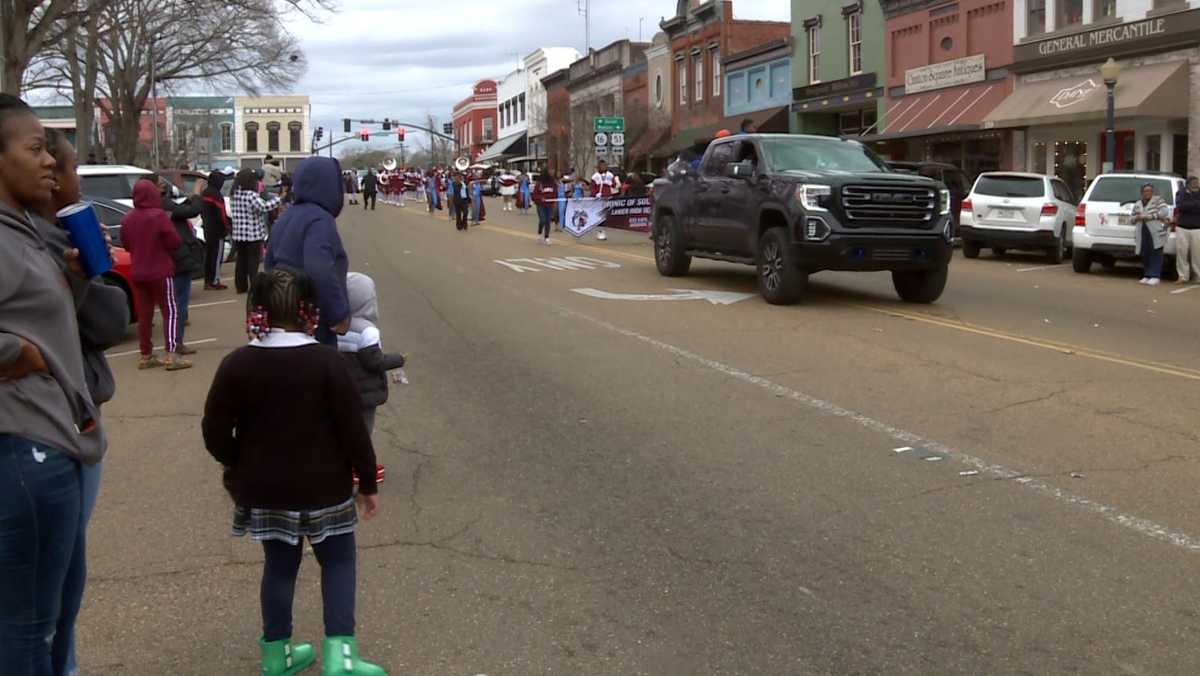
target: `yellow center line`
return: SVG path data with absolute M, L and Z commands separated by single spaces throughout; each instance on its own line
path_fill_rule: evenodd
M 897 318 L 906 319 L 953 330 L 1010 342 L 1034 348 L 1055 351 L 1065 355 L 1077 356 L 1191 380 L 1200 381 L 1200 370 L 1109 353 L 1077 345 L 1006 332 L 988 327 L 954 320 L 944 319 L 920 312 L 904 311 L 886 307 L 846 302 L 841 305 Z M 653 258 L 580 243 L 568 243 L 567 246 L 585 249 L 634 260 L 653 263 Z M 538 237 L 493 226 L 484 226 L 486 230 L 534 240 Z

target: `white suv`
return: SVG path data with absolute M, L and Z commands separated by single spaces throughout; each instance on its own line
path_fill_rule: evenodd
M 86 198 L 104 198 L 133 209 L 132 190 L 137 181 L 153 175 L 151 171 L 134 166 L 122 165 L 80 165 L 77 170 L 81 180 L 82 195 Z M 203 242 L 205 238 L 200 217 L 189 219 L 196 237 Z M 185 197 L 175 185 L 168 182 L 174 200 L 178 203 L 184 202 Z M 232 246 L 226 241 L 226 255 Z
M 1072 245 L 1072 223 L 1076 207 L 1071 192 L 1064 182 L 1057 178 L 1036 174 L 1013 172 L 990 172 L 979 175 L 970 192 L 961 205 L 958 233 L 962 240 L 964 257 L 976 258 L 984 246 L 1000 257 L 1010 248 L 1014 249 L 1044 251 L 1051 263 L 1061 263 Z
M 1089 272 L 1094 261 L 1110 268 L 1120 259 L 1136 259 L 1135 228 L 1130 221 L 1132 206 L 1140 197 L 1142 186 L 1148 183 L 1154 187 L 1155 194 L 1161 196 L 1171 207 L 1175 208 L 1175 196 L 1185 185 L 1185 179 L 1171 174 L 1147 172 L 1117 172 L 1099 175 L 1089 187 L 1082 202 L 1077 207 L 1073 232 L 1075 248 L 1072 259 L 1074 271 L 1081 273 Z M 1173 259 L 1176 244 L 1175 233 L 1170 232 L 1164 253 Z M 1164 264 L 1164 272 L 1175 270 L 1172 262 Z

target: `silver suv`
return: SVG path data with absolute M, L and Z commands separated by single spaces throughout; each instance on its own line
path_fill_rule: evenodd
M 1075 246 L 1073 254 L 1073 267 L 1076 272 L 1088 273 L 1094 261 L 1111 268 L 1120 259 L 1136 259 L 1135 228 L 1131 222 L 1132 205 L 1139 199 L 1142 186 L 1148 183 L 1174 210 L 1176 194 L 1186 185 L 1183 178 L 1169 174 L 1149 172 L 1117 172 L 1099 175 L 1089 187 L 1082 201 L 1077 207 L 1073 232 Z M 1175 254 L 1176 235 L 1170 232 L 1163 252 L 1170 260 L 1164 262 L 1164 272 L 1168 273 L 1176 268 L 1172 262 Z
M 968 258 L 976 258 L 984 246 L 1000 257 L 1009 249 L 1044 251 L 1050 263 L 1061 263 L 1072 246 L 1072 225 L 1076 208 L 1074 198 L 1065 183 L 1058 178 L 1036 174 L 1013 172 L 988 172 L 980 175 L 961 206 L 958 233 L 963 243 L 963 255 Z

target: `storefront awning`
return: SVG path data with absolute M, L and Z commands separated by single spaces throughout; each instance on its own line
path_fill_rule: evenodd
M 985 116 L 1004 100 L 1005 88 L 1001 82 L 991 82 L 965 87 L 932 91 L 905 97 L 896 101 L 889 106 L 885 119 L 885 124 L 873 134 L 862 136 L 862 141 L 878 141 L 963 131 L 977 130 Z
M 526 151 L 526 132 L 521 132 L 500 139 L 487 148 L 477 159 L 478 162 L 492 162 L 519 155 L 524 155 Z
M 1106 87 L 1098 70 L 1094 75 L 1084 75 L 1022 84 L 984 119 L 984 128 L 1022 127 L 1102 119 L 1106 113 Z M 1115 110 L 1118 117 L 1188 118 L 1189 84 L 1187 62 L 1171 62 L 1123 69 L 1115 89 Z
M 760 133 L 787 133 L 789 129 L 787 113 L 788 107 L 768 109 L 726 118 L 716 124 L 682 130 L 671 137 L 668 142 L 650 151 L 651 157 L 671 157 L 692 146 L 702 144 L 707 145 L 721 129 L 727 129 L 734 133 L 738 130 L 742 121 L 748 118 L 752 120 Z

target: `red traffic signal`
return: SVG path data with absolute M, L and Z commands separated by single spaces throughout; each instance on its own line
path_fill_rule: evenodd
M 360 137 L 362 141 L 367 142 L 369 141 L 369 130 L 365 127 L 363 127 L 360 132 Z
M 397 134 L 398 138 L 398 142 L 404 143 L 405 139 L 405 128 L 399 128 Z

